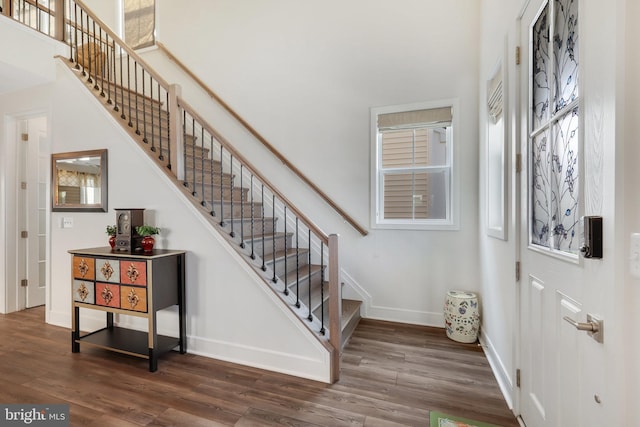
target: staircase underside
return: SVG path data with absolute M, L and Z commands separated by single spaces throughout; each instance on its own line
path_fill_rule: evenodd
M 305 250 L 292 248 L 291 233 L 285 234 L 276 230 L 277 218 L 265 218 L 257 223 L 256 212 L 262 212 L 262 204 L 250 200 L 249 189 L 240 186 L 238 177 L 232 173 L 223 172 L 219 161 L 212 159 L 206 147 L 197 145 L 197 136 L 183 135 L 187 158 L 184 181 L 179 181 L 173 172 L 167 168 L 168 156 L 160 160 L 158 153 L 163 154 L 155 147 L 169 145 L 164 135 L 169 127 L 167 114 L 160 103 L 131 91 L 118 89 L 114 100 L 104 94 L 105 90 L 113 90 L 114 84 L 108 82 L 102 87 L 98 84 L 101 80 L 94 78 L 92 82 L 68 60 L 60 58 L 129 134 L 149 155 L 188 199 L 246 261 L 265 282 L 324 344 L 328 338 L 328 331 L 319 319 L 328 319 L 328 304 L 307 307 L 303 302 L 310 294 L 319 296 L 328 283 L 321 282 L 319 272 L 323 267 L 309 263 Z M 343 299 L 341 322 L 342 333 L 341 346 L 345 345 L 360 320 L 360 301 Z M 307 290 L 295 292 L 297 282 L 306 283 Z M 151 118 L 140 122 L 139 116 L 146 117 L 150 111 Z M 310 310 L 314 318 L 308 320 Z M 283 292 L 286 287 L 290 292 Z

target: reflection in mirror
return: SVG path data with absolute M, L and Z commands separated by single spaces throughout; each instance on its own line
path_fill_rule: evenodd
M 107 149 L 98 150 L 52 154 L 52 211 L 74 211 L 107 212 Z

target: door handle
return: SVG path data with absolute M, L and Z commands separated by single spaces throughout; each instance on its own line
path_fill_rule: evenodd
M 589 322 L 585 323 L 577 322 L 569 317 L 570 316 L 564 316 L 563 319 L 575 327 L 577 330 L 584 331 L 598 332 L 599 328 L 598 324 L 593 322 Z
M 574 320 L 568 316 L 564 316 L 563 319 L 575 327 L 578 331 L 584 331 L 588 332 L 588 335 L 598 342 L 603 343 L 603 328 L 604 330 L 603 320 L 600 319 L 590 314 L 587 314 L 587 323 L 578 322 Z

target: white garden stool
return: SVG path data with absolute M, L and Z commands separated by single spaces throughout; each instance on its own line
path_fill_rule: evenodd
M 445 325 L 447 337 L 455 341 L 463 343 L 472 343 L 477 340 L 479 327 L 480 318 L 477 295 L 472 292 L 457 290 L 449 290 L 447 294 L 444 307 L 444 311 Z

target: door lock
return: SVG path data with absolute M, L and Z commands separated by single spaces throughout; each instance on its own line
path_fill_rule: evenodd
M 587 313 L 587 322 L 585 323 L 577 322 L 568 316 L 564 316 L 563 319 L 575 327 L 578 331 L 585 331 L 595 340 L 600 343 L 603 343 L 603 338 L 604 328 L 603 321 L 595 316 Z

